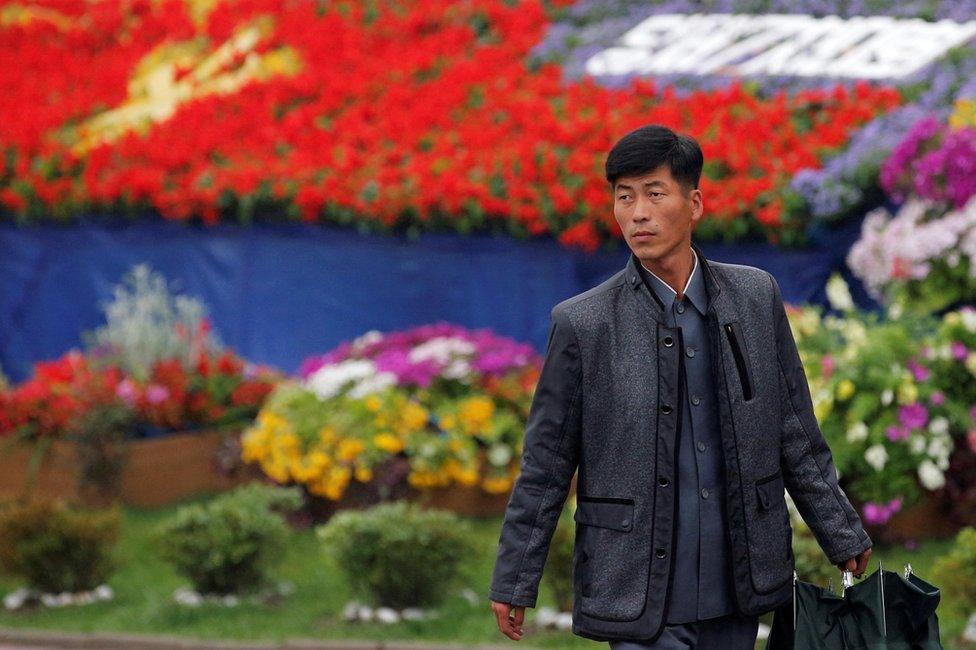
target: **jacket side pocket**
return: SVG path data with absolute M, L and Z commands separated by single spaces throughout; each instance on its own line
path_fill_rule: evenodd
M 724 327 L 735 361 L 743 393 L 743 397 L 745 401 L 750 401 L 754 395 L 752 377 L 747 358 L 738 321 L 733 321 L 725 323 Z

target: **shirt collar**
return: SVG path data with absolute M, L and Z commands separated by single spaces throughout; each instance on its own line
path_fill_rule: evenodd
M 706 315 L 707 305 L 707 295 L 704 284 L 702 272 L 699 271 L 699 262 L 697 253 L 693 249 L 694 266 L 683 292 L 685 296 L 698 310 L 702 315 Z M 676 291 L 658 276 L 640 263 L 639 267 L 649 276 L 649 285 L 665 306 L 670 306 L 677 295 Z

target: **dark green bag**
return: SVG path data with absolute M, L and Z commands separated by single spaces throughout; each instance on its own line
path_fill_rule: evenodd
M 939 589 L 912 573 L 910 565 L 906 567 L 905 576 L 886 570 L 879 564 L 878 570 L 855 586 L 849 572 L 845 572 L 843 597 L 821 587 L 794 579 L 794 593 L 791 599 L 775 610 L 772 628 L 766 644 L 766 650 L 931 650 L 942 649 L 936 612 L 940 597 Z

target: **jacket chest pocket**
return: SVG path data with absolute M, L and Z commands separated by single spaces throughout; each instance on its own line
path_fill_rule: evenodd
M 736 366 L 744 401 L 750 401 L 754 394 L 754 385 L 748 357 L 739 321 L 732 321 L 724 324 L 723 328 L 727 336 Z
M 587 615 L 608 620 L 627 621 L 636 619 L 643 609 L 646 596 L 649 565 L 646 536 L 634 534 L 635 500 L 627 498 L 607 497 L 591 497 L 578 495 L 574 519 L 578 526 L 579 551 L 576 555 L 575 578 L 581 598 L 581 612 Z
M 792 576 L 794 565 L 791 542 L 792 538 L 792 530 L 784 494 L 784 485 L 781 470 L 755 481 L 754 501 L 748 523 L 750 565 L 753 585 L 758 593 L 768 593 L 782 587 Z

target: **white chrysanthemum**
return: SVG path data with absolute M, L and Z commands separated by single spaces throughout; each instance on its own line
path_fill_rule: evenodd
M 448 379 L 462 379 L 468 376 L 472 371 L 470 364 L 464 359 L 455 359 L 439 374 Z
M 882 471 L 888 459 L 888 454 L 886 448 L 881 444 L 871 445 L 864 453 L 865 461 L 877 471 Z
M 373 329 L 375 330 L 369 330 L 353 340 L 350 345 L 352 350 L 357 353 L 367 346 L 379 342 L 385 337 L 380 331 Z
M 328 399 L 337 395 L 350 383 L 358 383 L 365 379 L 374 377 L 377 373 L 375 365 L 371 360 L 351 359 L 335 364 L 325 365 L 306 378 L 304 386 L 315 393 L 322 399 Z
M 929 424 L 929 431 L 935 434 L 942 435 L 947 434 L 949 429 L 949 423 L 948 419 L 942 416 L 934 417 Z
M 862 441 L 867 438 L 869 431 L 867 425 L 863 422 L 858 422 L 849 427 L 846 433 L 846 440 L 851 443 Z
M 348 396 L 355 399 L 362 398 L 370 394 L 377 393 L 382 391 L 389 387 L 397 385 L 398 381 L 395 373 L 381 372 L 373 376 L 364 378 L 359 381 L 349 389 Z
M 893 389 L 887 388 L 882 391 L 880 398 L 881 402 L 884 406 L 890 405 L 894 397 Z
M 441 336 L 432 338 L 415 347 L 410 351 L 408 356 L 411 362 L 416 363 L 431 359 L 445 365 L 451 362 L 454 357 L 472 355 L 476 350 L 476 346 L 470 341 L 456 337 Z
M 940 435 L 934 437 L 928 442 L 927 455 L 933 459 L 937 460 L 942 459 L 947 459 L 951 453 L 953 446 L 952 438 L 948 435 Z
M 927 459 L 920 463 L 917 471 L 920 483 L 928 490 L 935 490 L 941 488 L 945 483 L 945 479 L 943 471 L 938 468 L 931 460 Z

